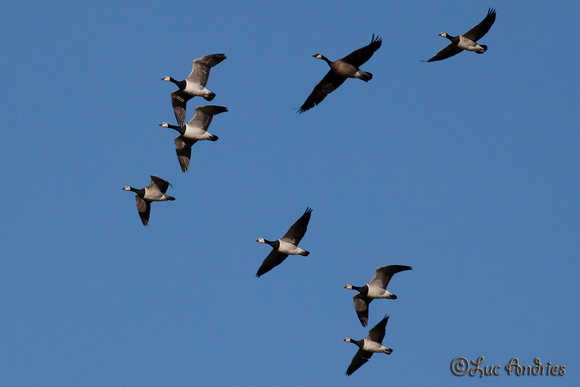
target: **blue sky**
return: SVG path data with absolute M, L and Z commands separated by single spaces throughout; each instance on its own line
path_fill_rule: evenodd
M 574 292 L 580 268 L 578 70 L 579 55 L 574 45 L 580 6 L 577 1 L 509 3 L 465 2 L 293 2 L 278 4 L 267 2 L 61 2 L 21 1 L 1 6 L 3 90 L 0 170 L 7 187 L 2 207 L 2 252 L 0 275 L 0 384 L 8 386 L 258 386 L 356 386 L 368 384 L 452 386 L 469 384 L 537 386 L 578 384 L 577 324 L 580 307 Z M 172 141 L 177 132 L 157 126 L 164 121 L 175 123 L 169 97 L 175 86 L 161 81 L 161 76 L 187 77 L 193 58 L 223 52 L 229 58 L 213 69 L 207 87 L 218 95 L 211 103 L 228 107 L 228 112 L 215 117 L 210 128 L 220 141 L 194 144 L 189 173 L 181 173 Z M 350 377 L 343 375 L 357 349 L 343 338 L 361 339 L 369 333 L 357 320 L 346 284 L 365 285 L 379 265 L 411 265 L 414 271 L 397 274 L 388 287 L 399 298 L 371 303 L 369 327 L 390 314 L 384 343 L 395 350 L 390 356 L 378 354 Z M 372 81 L 348 80 L 318 106 L 300 116 L 296 111 L 329 68 L 311 55 L 321 52 L 333 61 L 369 43 L 373 33 L 383 37 L 383 45 L 362 68 L 374 74 Z M 278 239 L 309 205 L 314 211 L 301 246 L 312 254 L 291 258 L 259 279 L 253 276 L 270 248 L 255 242 L 258 237 Z M 421 63 L 448 43 L 438 33 L 462 34 L 483 19 L 489 6 L 497 8 L 497 22 L 480 42 L 490 47 L 484 55 L 465 53 L 438 63 Z M 121 190 L 126 184 L 139 188 L 148 184 L 150 173 L 171 181 L 176 202 L 153 203 L 149 227 L 141 226 L 133 195 Z M 504 368 L 514 356 L 525 366 L 535 361 L 566 366 L 566 376 L 508 376 Z M 501 365 L 501 375 L 482 378 L 452 375 L 449 364 L 460 355 L 472 361 L 484 355 L 484 366 Z M 208 103 L 197 97 L 188 102 L 188 120 L 194 107 Z

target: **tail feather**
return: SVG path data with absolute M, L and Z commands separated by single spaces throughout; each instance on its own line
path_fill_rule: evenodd
M 373 78 L 373 74 L 369 72 L 363 72 L 363 76 L 360 78 L 364 81 L 367 82 Z
M 487 45 L 478 45 L 484 50 L 482 51 L 476 51 L 476 53 L 481 54 L 482 54 L 487 51 L 488 48 Z
M 215 98 L 216 94 L 212 92 L 209 92 L 211 93 L 207 96 L 202 97 L 207 101 L 211 101 Z
M 208 140 L 211 141 L 216 141 L 220 138 L 217 136 L 212 134 Z

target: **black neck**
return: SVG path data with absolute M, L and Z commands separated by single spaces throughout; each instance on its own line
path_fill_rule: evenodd
M 363 287 L 353 286 L 352 287 L 353 289 L 358 291 L 360 293 L 366 296 L 368 293 L 368 285 L 364 285 Z
M 186 81 L 185 80 L 179 81 L 176 80 L 171 77 L 170 76 L 170 81 L 176 84 L 181 90 L 185 89 L 186 85 Z
M 134 192 L 138 195 L 142 197 L 143 197 L 145 193 L 145 189 L 144 188 L 138 189 L 132 187 L 128 187 L 130 188 L 130 191 Z
M 456 44 L 459 43 L 459 36 L 451 36 L 448 34 L 445 36 L 452 42 Z
M 185 126 L 178 126 L 170 124 L 167 124 L 167 127 L 173 129 L 177 131 L 181 134 L 183 134 L 185 131 Z
M 323 55 L 321 55 L 321 59 L 323 59 L 326 63 L 330 65 L 332 62 L 327 58 Z
M 273 241 L 271 241 L 264 239 L 264 242 L 268 244 L 275 249 L 278 249 L 280 245 L 280 241 L 279 240 Z

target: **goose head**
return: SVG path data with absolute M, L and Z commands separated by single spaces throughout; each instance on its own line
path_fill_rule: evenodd
M 123 190 L 128 191 L 132 191 L 133 189 L 133 188 L 129 186 L 125 186 L 123 189 Z
M 169 124 L 166 122 L 164 122 L 158 125 L 165 128 L 170 128 L 175 130 L 179 132 L 181 134 L 183 134 L 185 130 L 185 125 L 183 126 L 178 126 Z
M 265 239 L 263 238 L 259 238 L 258 237 L 257 242 L 262 243 L 266 243 Z
M 439 36 L 447 38 L 449 37 L 447 33 L 443 32 L 442 31 L 439 35 Z
M 172 78 L 168 76 L 165 76 L 160 80 L 164 81 L 168 81 L 168 82 L 172 81 Z

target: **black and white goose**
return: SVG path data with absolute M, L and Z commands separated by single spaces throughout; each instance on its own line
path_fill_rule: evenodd
M 268 244 L 273 248 L 269 255 L 265 259 L 255 275 L 259 277 L 280 264 L 290 255 L 297 255 L 308 256 L 309 252 L 298 247 L 299 243 L 307 231 L 307 227 L 311 216 L 312 209 L 308 207 L 307 208 L 303 215 L 291 226 L 283 237 L 275 241 L 270 241 L 260 237 L 256 242 Z
M 358 317 L 363 327 L 366 327 L 368 323 L 368 306 L 373 299 L 397 299 L 396 295 L 389 292 L 386 288 L 393 275 L 401 271 L 412 270 L 412 267 L 400 265 L 388 265 L 377 268 L 373 277 L 369 283 L 361 287 L 355 286 L 349 284 L 344 287 L 347 289 L 357 290 L 359 293 L 354 296 L 353 295 L 354 307 Z
M 188 172 L 191 156 L 191 147 L 198 141 L 206 140 L 213 141 L 217 141 L 219 137 L 207 132 L 207 130 L 213 118 L 213 116 L 228 111 L 226 107 L 210 105 L 196 107 L 194 116 L 186 125 L 176 126 L 164 122 L 158 125 L 167 128 L 174 129 L 181 134 L 174 139 L 178 160 L 183 173 Z
M 357 78 L 367 82 L 374 76 L 370 73 L 364 71 L 358 68 L 370 59 L 374 53 L 380 48 L 382 41 L 380 37 L 375 38 L 374 33 L 370 44 L 355 51 L 341 59 L 332 62 L 320 53 L 313 55 L 315 58 L 324 60 L 330 66 L 330 70 L 316 86 L 298 111 L 300 114 L 312 108 L 322 102 L 325 97 L 340 86 L 347 78 Z
M 358 341 L 347 337 L 344 341 L 353 343 L 357 345 L 359 349 L 353 358 L 345 374 L 349 376 L 368 361 L 374 353 L 380 353 L 391 354 L 393 350 L 382 344 L 385 334 L 386 327 L 389 317 L 390 316 L 386 316 L 369 331 L 369 335 L 365 338 Z
M 171 77 L 167 76 L 163 77 L 162 80 L 175 83 L 180 88 L 170 94 L 175 116 L 179 125 L 184 125 L 186 114 L 186 104 L 188 100 L 196 96 L 200 96 L 208 101 L 212 101 L 216 94 L 205 88 L 210 73 L 210 69 L 227 58 L 224 54 L 210 54 L 193 60 L 192 70 L 188 77 L 181 81 L 177 81 Z
M 464 50 L 473 51 L 478 54 L 482 54 L 487 51 L 487 45 L 481 45 L 477 43 L 489 30 L 494 23 L 496 18 L 496 12 L 494 8 L 489 8 L 487 15 L 479 24 L 473 27 L 463 35 L 452 36 L 444 32 L 442 32 L 438 35 L 449 39 L 451 43 L 440 51 L 426 62 L 432 62 L 442 60 L 448 58 L 457 54 Z
M 171 184 L 167 181 L 157 176 L 151 175 L 151 182 L 146 188 L 137 189 L 126 185 L 123 190 L 135 192 L 136 203 L 139 215 L 144 226 L 148 225 L 149 218 L 150 214 L 151 202 L 156 201 L 173 201 L 175 198 L 166 194 L 166 190 Z

